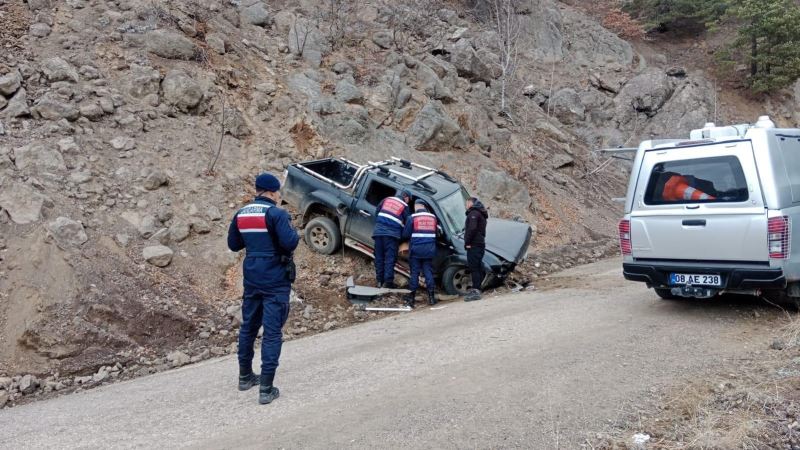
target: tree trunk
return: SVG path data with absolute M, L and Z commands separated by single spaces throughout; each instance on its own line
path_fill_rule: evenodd
M 755 22 L 752 25 L 753 28 L 751 32 L 752 33 L 751 38 L 751 76 L 756 76 L 758 72 L 758 60 L 757 62 L 758 54 L 758 44 L 757 37 L 755 31 Z

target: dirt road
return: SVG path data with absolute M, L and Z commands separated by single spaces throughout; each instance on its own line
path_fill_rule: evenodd
M 755 302 L 723 303 L 664 302 L 640 285 L 622 281 L 618 261 L 611 260 L 562 273 L 562 288 L 498 297 L 475 303 L 450 303 L 446 308 L 393 317 L 286 343 L 278 380 L 283 396 L 270 406 L 258 406 L 256 391 L 236 392 L 236 362 L 231 356 L 148 377 L 0 412 L 0 448 L 126 447 L 372 448 L 421 447 L 452 448 L 478 447 L 573 448 L 623 415 L 630 405 L 644 405 L 656 389 L 687 376 L 698 376 L 755 348 L 766 348 L 766 340 L 779 320 L 778 315 Z

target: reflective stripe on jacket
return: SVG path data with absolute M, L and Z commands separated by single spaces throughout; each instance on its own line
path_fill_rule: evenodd
M 375 222 L 373 237 L 380 236 L 388 236 L 400 239 L 406 219 L 408 218 L 408 206 L 403 200 L 396 197 L 388 197 L 379 204 L 377 209 L 378 213 Z
M 436 239 L 438 226 L 438 222 L 434 214 L 426 212 L 419 212 L 410 216 L 407 220 L 403 232 L 404 239 L 410 239 L 409 250 L 410 257 L 414 258 L 431 259 L 436 255 Z
M 232 219 L 228 234 L 228 246 L 233 252 L 245 249 L 246 253 L 243 263 L 243 281 L 245 293 L 255 290 L 289 294 L 292 284 L 287 280 L 285 268 L 281 263 L 281 255 L 290 255 L 299 244 L 299 236 L 291 225 L 291 221 L 287 212 L 275 206 L 274 202 L 264 197 L 257 197 L 253 202 L 241 208 Z

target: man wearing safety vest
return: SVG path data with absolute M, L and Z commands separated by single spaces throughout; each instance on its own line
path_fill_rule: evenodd
M 373 233 L 376 279 L 378 287 L 395 288 L 394 279 L 394 269 L 399 249 L 403 228 L 408 217 L 408 202 L 412 199 L 408 191 L 402 190 L 397 192 L 395 196 L 385 198 L 379 205 Z
M 438 225 L 436 217 L 428 211 L 426 202 L 418 199 L 415 203 L 415 213 L 407 219 L 403 234 L 403 239 L 410 239 L 409 250 L 410 272 L 409 288 L 411 292 L 404 297 L 406 306 L 414 307 L 416 292 L 419 286 L 419 276 L 421 270 L 424 275 L 428 296 L 429 305 L 434 305 L 438 302 L 435 297 L 435 282 L 432 263 L 436 253 L 436 240 Z
M 663 200 L 668 201 L 681 201 L 688 200 L 692 201 L 709 200 L 715 200 L 716 198 L 697 189 L 691 186 L 688 179 L 681 175 L 672 175 L 665 184 L 662 196 Z

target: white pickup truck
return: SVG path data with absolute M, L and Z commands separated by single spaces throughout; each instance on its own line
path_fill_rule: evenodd
M 618 227 L 625 279 L 647 283 L 663 299 L 686 298 L 710 298 L 723 293 L 761 295 L 796 304 L 800 297 L 800 254 L 794 250 L 800 243 L 794 225 L 800 218 L 800 129 L 777 129 L 768 116 L 762 116 L 756 124 L 719 127 L 712 124 L 691 132 L 689 139 L 652 140 L 640 143 L 634 159 L 625 205 L 625 214 Z

